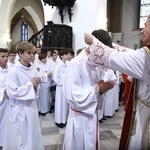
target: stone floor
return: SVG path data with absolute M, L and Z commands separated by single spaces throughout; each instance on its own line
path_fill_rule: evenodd
M 119 141 L 121 133 L 122 126 L 124 114 L 123 107 L 119 107 L 119 109 L 117 113 L 111 118 L 106 118 L 106 120 L 102 121 L 104 122 L 99 124 L 100 134 L 100 141 L 99 150 L 117 150 L 119 145 Z M 45 150 L 62 150 L 62 145 L 64 137 L 65 129 L 66 128 L 58 128 L 55 124 L 53 118 L 53 113 L 51 114 L 49 113 L 45 116 L 40 116 L 40 124 L 42 133 L 43 143 L 44 141 Z M 1 150 L 2 150 L 1 146 L 0 149 Z
M 100 144 L 99 149 L 102 150 L 117 150 L 119 145 L 119 141 L 121 133 L 122 126 L 124 114 L 123 107 L 119 107 L 119 109 L 116 113 L 112 118 L 108 118 L 101 123 L 99 124 L 100 134 Z M 42 136 L 45 148 L 45 150 L 61 150 L 62 148 L 63 139 L 64 139 L 65 128 L 58 128 L 55 124 L 53 118 L 53 114 L 48 114 L 45 116 L 40 116 L 40 123 L 42 131 Z

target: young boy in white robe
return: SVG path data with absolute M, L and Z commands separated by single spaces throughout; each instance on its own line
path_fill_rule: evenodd
M 101 80 L 103 72 L 104 71 L 99 69 L 94 65 L 88 62 L 88 55 L 85 47 L 76 57 L 71 60 L 67 67 L 65 76 L 64 89 L 65 98 L 69 104 L 70 108 L 67 123 L 64 141 L 63 146 L 63 150 L 98 150 L 99 136 L 98 110 L 102 105 L 102 99 L 101 94 L 112 88 L 114 86 L 114 82 L 104 82 Z M 97 36 L 98 34 L 99 36 L 99 30 L 98 32 Z
M 51 55 L 52 59 L 51 58 L 49 65 L 50 63 L 50 70 L 52 73 L 52 77 L 50 90 L 52 97 L 52 103 L 50 111 L 50 113 L 53 113 L 55 108 L 55 99 L 56 85 L 55 81 L 53 79 L 53 74 L 56 67 L 58 63 L 57 56 L 58 58 L 58 55 L 56 51 L 53 51 Z
M 62 50 L 59 52 L 59 56 L 61 60 L 59 64 L 56 67 L 53 74 L 53 80 L 55 81 L 56 85 L 56 89 L 55 102 L 54 119 L 55 122 L 57 126 L 61 128 L 65 125 L 67 121 L 69 108 L 68 107 L 68 103 L 67 103 L 63 94 L 63 89 L 62 87 L 64 83 L 64 80 L 66 68 L 66 61 L 68 58 L 68 51 L 66 50 Z
M 6 85 L 7 77 L 8 69 L 7 65 L 8 59 L 8 50 L 6 49 L 0 48 L 0 147 L 3 146 L 4 135 L 5 125 L 6 120 L 8 112 L 8 108 L 9 104 L 8 106 L 9 103 L 7 94 L 6 89 Z
M 34 46 L 28 42 L 20 42 L 16 47 L 18 55 L 20 56 L 20 60 L 9 70 L 7 77 L 8 80 L 6 89 L 9 97 L 10 105 L 8 111 L 8 115 L 6 124 L 4 141 L 3 150 L 15 150 L 19 149 L 30 150 L 44 150 L 43 142 L 42 141 L 38 115 L 35 99 L 36 98 L 35 93 L 37 91 L 37 87 L 40 83 L 41 79 L 37 77 L 30 76 L 30 71 L 31 67 L 30 62 L 32 61 L 35 50 Z
M 44 117 L 50 110 L 52 99 L 52 97 L 50 91 L 50 86 L 52 78 L 51 79 L 52 73 L 50 70 L 50 66 L 47 63 L 46 54 L 42 54 L 40 55 L 39 56 L 40 63 L 39 65 L 41 77 L 40 90 L 38 102 L 38 108 L 39 114 L 43 115 Z
M 34 61 L 35 57 L 35 55 L 32 56 L 32 61 L 30 63 L 31 65 L 29 73 L 32 78 L 35 77 L 40 77 L 41 79 L 41 75 L 39 70 L 40 70 L 38 66 L 37 67 Z M 38 104 L 40 89 L 40 84 L 39 84 L 36 89 L 36 101 L 37 107 L 38 109 Z
M 103 97 L 104 99 L 104 116 L 108 117 L 112 117 L 115 113 L 115 97 L 116 93 L 115 86 L 114 87 L 105 93 Z M 117 78 L 113 70 L 111 69 L 106 69 L 105 72 L 104 80 L 105 82 L 110 81 L 116 81 L 117 79 Z
M 13 67 L 15 63 L 16 53 L 17 53 L 16 50 L 12 49 L 10 49 L 8 53 L 8 63 L 7 64 L 8 68 L 9 68 Z

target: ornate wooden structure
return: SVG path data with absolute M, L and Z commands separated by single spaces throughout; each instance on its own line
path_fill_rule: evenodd
M 55 24 L 51 21 L 46 25 L 45 24 L 44 28 L 34 35 L 29 39 L 29 42 L 33 44 L 37 47 L 41 47 L 43 52 L 47 51 L 49 49 L 53 50 L 56 49 L 60 50 L 64 49 L 68 50 L 72 50 L 72 38 L 73 36 L 72 31 L 72 27 L 67 25 L 61 24 Z

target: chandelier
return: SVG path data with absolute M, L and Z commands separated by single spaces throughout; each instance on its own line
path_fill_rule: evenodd
M 64 16 L 63 11 L 66 10 L 68 11 L 69 19 L 71 23 L 71 20 L 73 12 L 72 9 L 73 11 L 73 7 L 76 0 L 43 0 L 43 1 L 46 6 L 47 3 L 50 7 L 51 5 L 53 9 L 54 5 L 56 7 L 59 9 L 59 13 L 61 18 L 61 22 L 63 23 Z

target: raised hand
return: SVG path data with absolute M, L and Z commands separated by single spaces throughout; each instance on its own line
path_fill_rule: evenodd
M 89 45 L 93 44 L 93 38 L 94 36 L 90 34 L 85 33 L 84 36 L 85 43 Z

